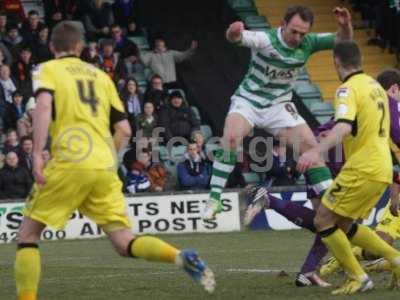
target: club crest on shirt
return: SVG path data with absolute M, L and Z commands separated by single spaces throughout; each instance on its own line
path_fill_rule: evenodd
M 338 89 L 336 93 L 336 98 L 344 98 L 348 97 L 349 93 L 349 89 L 346 87 L 342 87 Z

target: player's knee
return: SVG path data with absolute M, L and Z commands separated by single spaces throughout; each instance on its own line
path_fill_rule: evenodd
M 18 236 L 18 243 L 38 243 L 38 242 L 40 239 L 41 232 L 37 232 L 25 230 L 20 230 Z
M 322 217 L 318 214 L 317 214 L 314 219 L 314 221 L 313 219 L 314 225 L 317 231 L 319 232 L 323 230 L 325 226 L 325 223 Z

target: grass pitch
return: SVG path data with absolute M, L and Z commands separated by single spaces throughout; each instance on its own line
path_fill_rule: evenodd
M 113 250 L 106 239 L 97 240 L 45 242 L 41 244 L 42 262 L 42 279 L 40 287 L 40 300 L 89 299 L 203 299 L 350 299 L 374 299 L 400 299 L 400 291 L 389 291 L 385 287 L 390 278 L 390 274 L 372 274 L 377 289 L 371 292 L 354 296 L 331 296 L 329 289 L 311 288 L 298 288 L 293 285 L 294 278 L 312 241 L 312 236 L 308 232 L 298 230 L 294 231 L 267 231 L 214 234 L 163 235 L 162 238 L 180 247 L 197 249 L 216 274 L 217 288 L 213 295 L 209 295 L 198 286 L 184 273 L 171 265 L 149 263 L 139 260 L 121 258 Z M 0 299 L 15 300 L 15 291 L 13 279 L 13 263 L 15 255 L 15 245 L 0 245 Z M 343 282 L 343 276 L 337 276 L 330 279 L 336 286 Z M 287 272 L 288 276 L 280 274 L 281 269 Z

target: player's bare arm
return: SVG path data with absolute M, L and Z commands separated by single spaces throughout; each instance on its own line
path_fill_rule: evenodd
M 349 40 L 353 38 L 353 28 L 352 24 L 351 15 L 347 8 L 337 7 L 336 6 L 333 11 L 339 27 L 337 32 L 336 35 L 336 41 L 338 41 Z
M 350 124 L 341 122 L 336 124 L 326 137 L 321 140 L 318 145 L 302 154 L 299 159 L 297 167 L 298 171 L 303 172 L 307 171 L 310 167 L 319 161 L 321 154 L 327 151 L 333 147 L 341 143 L 345 136 L 351 133 L 352 127 Z
M 113 136 L 114 144 L 116 148 L 117 152 L 124 148 L 128 145 L 132 132 L 131 134 L 131 129 L 128 121 L 126 119 L 118 122 L 114 124 L 114 126 L 115 132 Z
M 37 103 L 35 111 L 33 117 L 33 173 L 35 180 L 39 186 L 44 185 L 46 182 L 45 178 L 43 174 L 44 164 L 42 153 L 47 141 L 48 135 L 49 126 L 51 118 L 52 104 L 52 95 L 48 92 L 41 92 L 37 97 Z
M 390 207 L 391 214 L 397 217 L 399 216 L 400 202 L 399 204 L 400 185 L 396 183 L 392 183 L 391 187 L 390 188 L 390 200 L 391 202 Z

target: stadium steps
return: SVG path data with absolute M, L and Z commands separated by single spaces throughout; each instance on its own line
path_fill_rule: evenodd
M 267 17 L 271 26 L 279 26 L 283 15 L 289 5 L 300 4 L 306 5 L 312 8 L 315 14 L 315 23 L 313 29 L 316 32 L 335 32 L 337 28 L 336 22 L 332 14 L 332 9 L 336 6 L 346 6 L 350 8 L 347 3 L 339 0 L 300 0 L 296 1 L 288 0 L 273 1 L 269 0 L 254 0 L 258 10 L 259 14 Z M 332 56 L 330 51 L 324 51 L 316 54 L 311 57 L 307 65 L 307 69 L 311 80 L 320 87 L 323 99 L 330 101 L 333 100 L 336 89 L 340 84 L 333 65 Z M 384 52 L 376 46 L 370 46 L 366 44 L 369 37 L 366 30 L 354 30 L 354 38 L 360 46 L 364 57 L 363 68 L 365 72 L 375 77 L 381 71 L 386 68 L 393 67 L 396 63 L 395 56 Z M 359 19 L 359 14 L 353 14 L 353 20 Z

